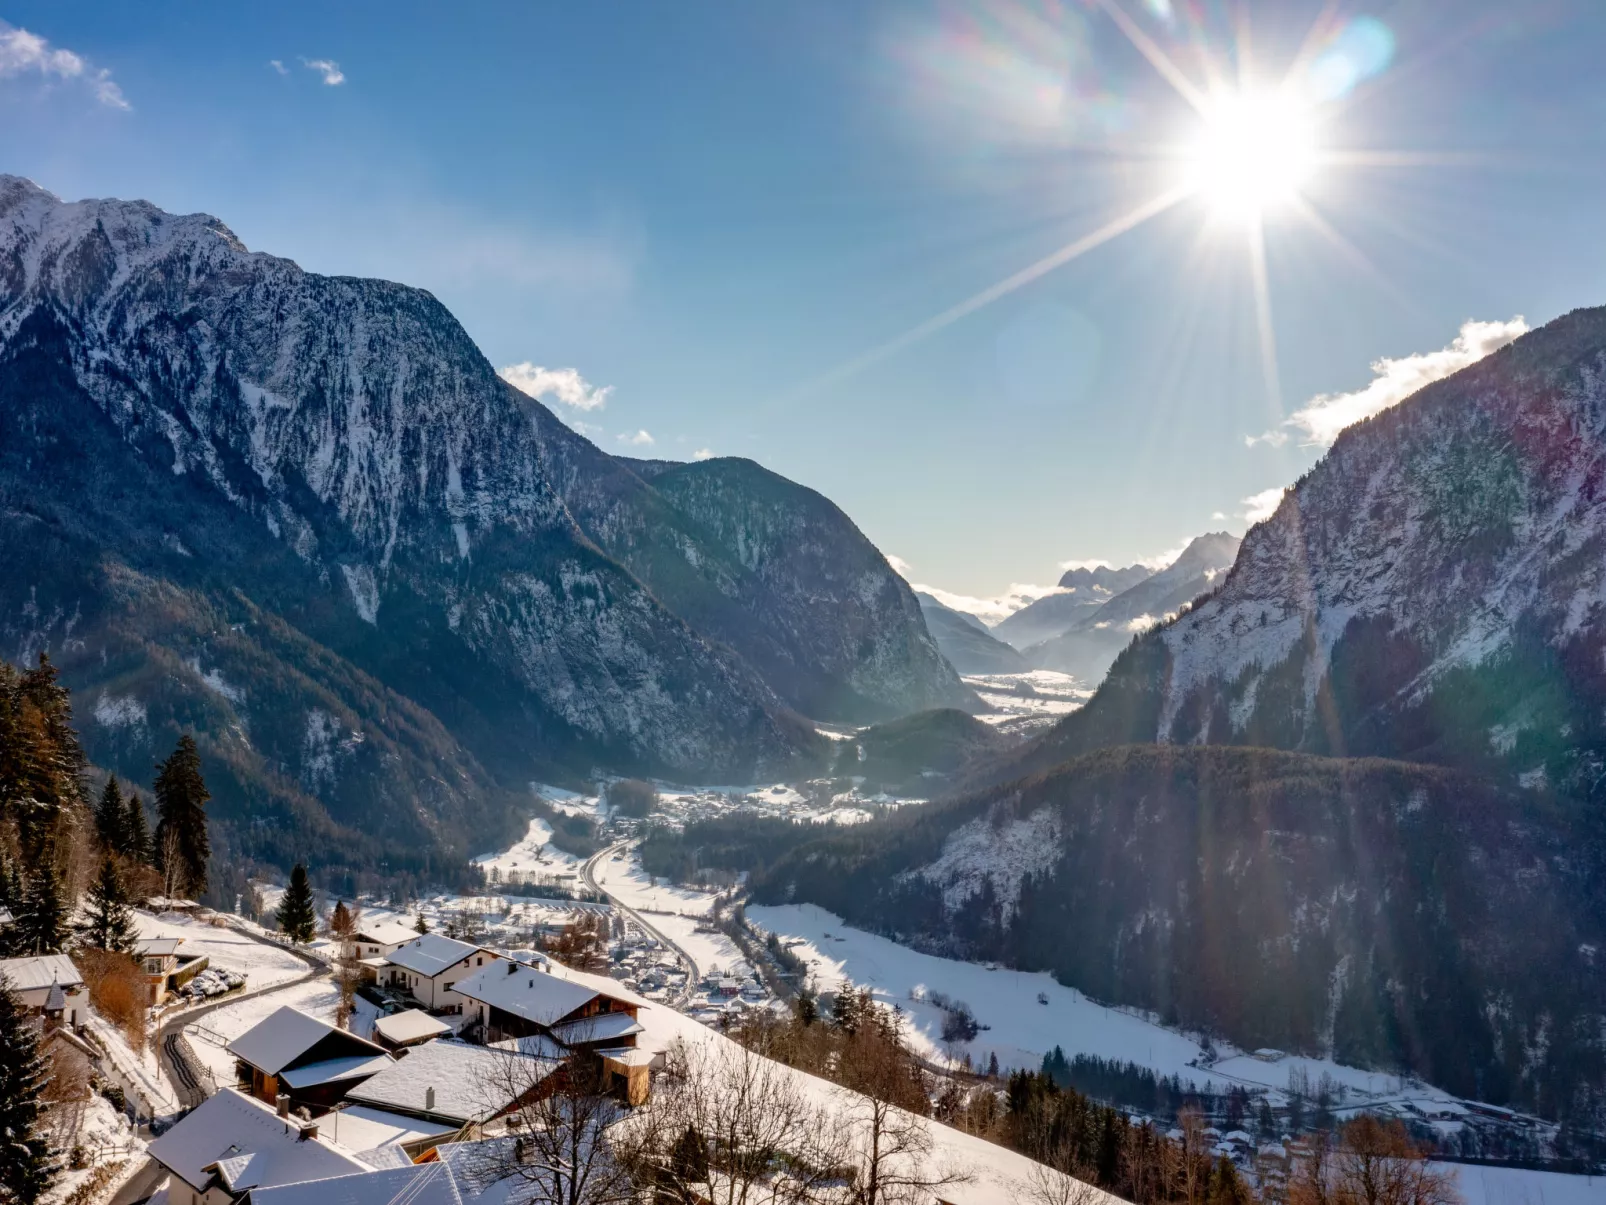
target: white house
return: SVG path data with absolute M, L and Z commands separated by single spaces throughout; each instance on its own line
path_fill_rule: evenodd
M 485 948 L 436 934 L 414 935 L 413 939 L 384 956 L 386 970 L 379 977 L 380 983 L 406 990 L 426 1009 L 438 1013 L 462 1014 L 465 998 L 453 990 L 457 982 L 502 959 L 500 955 Z
M 391 918 L 371 918 L 364 916 L 359 919 L 359 924 L 348 945 L 344 956 L 355 959 L 384 958 L 397 949 L 420 936 L 413 927 Z
M 24 1006 L 30 1010 L 58 1017 L 63 1023 L 75 1028 L 87 1022 L 89 1005 L 87 988 L 81 975 L 69 957 L 60 953 L 0 960 L 0 975 L 20 997 Z

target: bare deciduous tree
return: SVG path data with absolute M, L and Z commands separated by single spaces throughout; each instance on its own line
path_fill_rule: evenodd
M 913 1111 L 929 1109 L 929 1092 L 924 1073 L 900 1039 L 898 1018 L 880 1009 L 860 1022 L 842 1050 L 839 1079 L 846 1091 L 840 1094 L 843 1109 L 853 1131 L 854 1160 L 858 1170 L 857 1200 L 864 1205 L 923 1205 L 940 1196 L 940 1189 L 969 1181 L 969 1174 L 959 1168 L 940 1165 L 934 1155 L 932 1133 L 925 1117 Z
M 1289 1183 L 1289 1205 L 1460 1205 L 1452 1174 L 1430 1164 L 1427 1152 L 1412 1140 L 1402 1123 L 1363 1115 L 1344 1125 L 1336 1139 L 1325 1133 L 1317 1135 L 1311 1144 L 1311 1151 Z
M 852 1200 L 850 1153 L 842 1127 L 826 1105 L 809 1099 L 796 1073 L 752 1050 L 732 1043 L 675 1043 L 649 1109 L 632 1123 L 629 1161 L 660 1200 L 725 1205 L 800 1205 L 805 1202 L 844 1202 Z
M 614 1130 L 631 1111 L 611 1092 L 610 1076 L 599 1057 L 577 1053 L 560 1065 L 553 1059 L 509 1052 L 478 1085 L 488 1115 L 504 1114 L 510 1133 L 505 1140 L 484 1145 L 463 1170 L 473 1181 L 485 1184 L 507 1182 L 513 1186 L 507 1198 L 513 1205 L 626 1205 L 640 1199 L 630 1170 L 614 1149 Z

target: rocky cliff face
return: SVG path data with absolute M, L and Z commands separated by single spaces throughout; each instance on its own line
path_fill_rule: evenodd
M 834 703 L 909 710 L 963 690 L 926 635 L 917 607 L 864 540 L 842 554 L 848 573 L 816 575 L 838 530 L 819 525 L 789 576 L 786 548 L 771 544 L 760 572 L 724 543 L 749 539 L 722 515 L 692 518 L 622 463 L 600 453 L 499 378 L 449 313 L 427 293 L 388 282 L 320 276 L 244 247 L 215 218 L 170 215 L 138 201 L 63 202 L 26 181 L 0 176 L 0 495 L 7 574 L 0 615 L 15 656 L 49 648 L 78 692 L 107 699 L 103 719 L 80 716 L 93 755 L 113 757 L 142 723 L 153 736 L 209 716 L 209 756 L 221 765 L 229 740 L 248 745 L 280 786 L 240 763 L 228 805 L 243 815 L 279 810 L 289 828 L 344 811 L 352 796 L 344 766 L 376 749 L 375 718 L 412 707 L 432 725 L 434 819 L 474 814 L 495 784 L 517 792 L 530 777 L 606 766 L 683 776 L 743 776 L 818 759 L 824 746 L 787 700 L 828 713 Z M 762 630 L 775 603 L 787 630 L 777 642 L 816 673 L 810 689 L 747 657 L 728 617 Z M 375 760 L 376 782 L 397 783 L 405 756 Z M 142 778 L 150 760 L 140 747 L 125 768 Z M 111 680 L 113 629 L 124 662 Z M 335 680 L 364 684 L 341 702 Z M 227 667 L 207 656 L 237 642 Z M 163 627 L 150 603 L 168 599 Z M 180 684 L 167 703 L 157 681 Z

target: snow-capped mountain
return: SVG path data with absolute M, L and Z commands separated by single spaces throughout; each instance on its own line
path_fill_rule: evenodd
M 826 719 L 894 714 L 970 698 L 926 631 L 914 595 L 843 515 L 815 494 L 739 461 L 677 468 L 675 491 L 653 487 L 627 463 L 606 456 L 498 377 L 458 323 L 429 293 L 390 282 L 319 275 L 245 247 L 214 217 L 170 215 L 142 201 L 64 202 L 27 181 L 0 175 L 0 538 L 10 570 L 0 592 L 0 619 L 12 657 L 49 649 L 75 690 L 107 701 L 83 721 L 92 755 L 144 776 L 155 731 L 198 723 L 209 732 L 208 756 L 234 767 L 242 815 L 266 793 L 287 816 L 315 800 L 338 818 L 350 801 L 352 766 L 365 764 L 376 785 L 427 749 L 423 795 L 484 802 L 490 779 L 516 790 L 539 773 L 618 766 L 675 774 L 743 775 L 821 756 L 820 740 L 794 706 Z M 426 741 L 398 721 L 411 707 L 431 733 Z M 394 748 L 375 754 L 381 721 L 392 723 Z M 458 807 L 421 802 L 421 820 Z
M 1124 654 L 1089 706 L 1043 737 L 1032 764 L 1044 765 L 1093 746 L 1126 741 L 1222 742 L 1449 762 L 1592 798 L 1606 787 L 1606 452 L 1606 309 L 1575 311 L 1342 434 L 1326 457 L 1286 494 L 1274 515 L 1248 532 L 1231 571 L 1213 595 Z
M 1140 581 L 1093 610 L 1080 615 L 1073 624 L 1058 635 L 1026 649 L 1026 656 L 1034 666 L 1066 673 L 1095 684 L 1135 634 L 1147 630 L 1219 584 L 1234 561 L 1241 541 L 1226 532 L 1215 532 L 1194 538 L 1172 564 Z
M 1062 575 L 1056 592 L 1045 595 L 1011 614 L 994 626 L 993 635 L 1020 650 L 1050 639 L 1078 625 L 1099 608 L 1153 575 L 1154 571 L 1141 564 L 1119 569 L 1107 566 L 1070 569 Z

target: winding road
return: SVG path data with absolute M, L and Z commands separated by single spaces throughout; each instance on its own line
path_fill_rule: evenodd
M 696 962 L 686 950 L 645 919 L 639 912 L 632 908 L 598 882 L 595 876 L 595 868 L 601 861 L 629 848 L 631 841 L 619 842 L 600 851 L 585 862 L 581 868 L 582 879 L 588 888 L 607 897 L 615 907 L 635 921 L 640 928 L 673 952 L 688 967 L 688 977 L 685 990 L 668 1006 L 678 1011 L 686 1004 L 695 985 L 701 978 L 701 972 Z
M 264 938 L 243 929 L 236 929 L 243 935 L 262 944 L 285 950 L 311 967 L 308 973 L 290 980 L 236 995 L 227 995 L 176 1013 L 164 1022 L 155 1034 L 155 1045 L 164 1070 L 177 1091 L 182 1105 L 187 1109 L 201 1103 L 208 1095 L 203 1086 L 202 1075 L 210 1076 L 189 1051 L 182 1035 L 185 1028 L 206 1014 L 248 1000 L 292 988 L 331 974 L 330 968 L 316 958 L 290 946 Z

